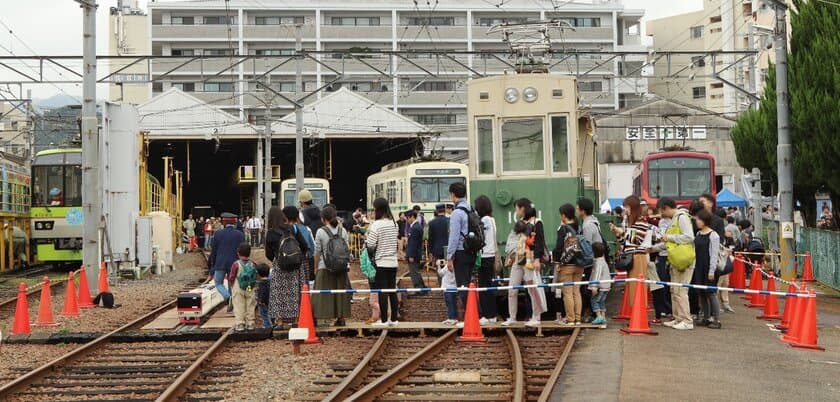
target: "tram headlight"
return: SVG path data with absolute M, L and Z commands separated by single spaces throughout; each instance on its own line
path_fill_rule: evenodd
M 530 103 L 536 101 L 538 98 L 538 91 L 533 87 L 526 87 L 523 91 L 522 95 L 525 101 Z
M 509 103 L 515 103 L 519 98 L 519 93 L 517 89 L 515 88 L 507 88 L 505 91 L 504 96 L 505 100 Z

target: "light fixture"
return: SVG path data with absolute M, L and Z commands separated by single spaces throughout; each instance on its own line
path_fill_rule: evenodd
M 504 95 L 505 99 L 508 103 L 515 103 L 519 98 L 519 93 L 517 89 L 513 88 L 507 88 Z
M 536 101 L 538 98 L 538 91 L 533 87 L 526 87 L 523 91 L 523 98 L 525 101 L 530 103 Z

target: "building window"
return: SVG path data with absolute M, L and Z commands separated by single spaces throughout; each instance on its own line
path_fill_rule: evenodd
M 281 82 L 276 84 L 271 84 L 272 88 L 279 92 L 296 92 L 295 87 L 295 82 Z
M 624 62 L 619 62 L 618 65 L 619 71 L 619 75 L 624 76 L 628 76 L 632 73 L 634 77 L 641 77 L 642 69 L 644 62 L 640 61 L 626 61 Z
M 706 96 L 706 89 L 703 85 L 699 87 L 693 87 L 692 90 L 692 94 L 694 99 L 704 99 Z
M 750 3 L 744 3 L 746 4 L 742 4 L 742 12 L 743 16 L 751 16 L 752 14 L 752 4 Z
M 700 38 L 703 36 L 703 32 L 704 28 L 703 26 L 693 26 L 695 27 L 690 27 L 690 38 L 695 39 Z
M 600 18 L 583 18 L 567 17 L 559 18 L 559 19 L 566 22 L 573 27 L 600 27 Z
M 230 82 L 208 82 L 204 84 L 204 92 L 234 92 L 234 83 Z
M 354 26 L 380 26 L 380 17 L 331 17 L 331 25 Z
M 591 82 L 578 82 L 579 91 L 584 92 L 603 92 L 603 85 L 601 81 L 593 81 Z
M 193 49 L 172 49 L 170 53 L 174 56 L 194 56 L 195 54 L 195 50 Z
M 419 83 L 414 82 L 410 82 L 407 90 L 412 91 L 435 92 L 443 92 L 454 91 L 458 88 L 457 82 L 453 81 L 424 81 Z
M 235 24 L 235 19 L 233 16 L 227 17 L 229 16 L 204 16 L 203 19 L 203 24 L 208 25 L 218 25 Z
M 722 32 L 722 28 L 720 27 L 716 28 L 714 28 L 710 29 L 709 33 L 718 33 Z
M 255 55 L 260 56 L 291 56 L 295 54 L 294 49 L 255 49 Z
M 723 88 L 723 83 L 712 83 L 711 85 L 710 83 L 710 87 L 714 89 L 718 89 Z
M 195 83 L 189 82 L 175 82 L 177 83 L 172 83 L 172 87 L 173 87 L 185 92 L 194 92 L 195 90 Z
M 417 115 L 411 116 L 415 121 L 421 124 L 426 125 L 451 125 L 456 124 L 456 115 L 452 114 L 426 114 L 422 115 Z
M 153 92 L 157 93 L 162 91 L 162 82 L 153 82 L 152 84 L 152 88 Z
M 691 57 L 692 65 L 695 67 L 704 67 L 705 65 L 705 60 L 704 56 L 693 56 Z
M 721 22 L 722 18 L 719 14 L 718 16 L 716 16 L 710 17 L 709 23 L 717 23 Z
M 255 25 L 282 25 L 302 24 L 306 21 L 303 16 L 263 16 L 261 17 L 255 17 Z
M 408 17 L 408 26 L 455 26 L 455 17 Z
M 525 18 L 513 18 L 491 17 L 484 18 L 479 18 L 475 20 L 475 25 L 480 26 L 485 26 L 489 27 L 492 26 L 506 23 L 511 24 L 517 24 L 526 22 L 529 19 Z
M 504 121 L 501 126 L 502 171 L 507 172 L 538 171 L 544 171 L 543 118 L 530 118 Z
M 173 16 L 170 21 L 172 25 L 194 25 L 194 17 L 190 16 L 189 17 L 185 16 Z
M 236 54 L 231 50 L 233 49 L 203 49 L 203 55 L 212 56 L 226 56 Z
M 567 120 L 566 116 L 551 116 L 552 156 L 553 172 L 569 172 L 569 167 L 568 132 Z
M 478 174 L 494 174 L 493 142 L 493 135 L 492 126 L 493 120 L 489 118 L 481 118 L 476 120 L 476 133 L 477 155 L 477 160 Z

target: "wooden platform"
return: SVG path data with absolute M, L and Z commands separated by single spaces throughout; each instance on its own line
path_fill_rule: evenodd
M 347 330 L 380 330 L 384 329 L 395 330 L 417 330 L 424 329 L 443 330 L 457 328 L 453 325 L 446 325 L 439 322 L 412 322 L 400 321 L 398 325 L 394 327 L 379 327 L 361 322 L 347 322 L 347 325 L 343 327 L 319 327 L 318 330 L 332 331 Z M 586 323 L 578 326 L 567 326 L 559 325 L 553 321 L 544 321 L 539 327 L 543 329 L 572 329 L 576 327 L 588 329 L 605 329 L 607 325 L 595 325 Z M 501 322 L 493 323 L 482 326 L 483 329 L 537 329 L 524 326 L 525 321 L 520 321 L 515 324 L 510 326 L 502 326 Z
M 170 330 L 175 328 L 179 325 L 179 321 L 176 307 L 166 311 L 155 319 L 147 324 L 140 329 L 142 330 Z
M 235 318 L 232 312 L 228 313 L 226 307 L 222 306 L 203 324 L 200 327 L 204 329 L 218 329 L 220 328 L 225 329 L 233 327 L 235 324 Z

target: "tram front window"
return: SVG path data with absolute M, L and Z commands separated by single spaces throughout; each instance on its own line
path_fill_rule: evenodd
M 455 182 L 466 184 L 466 179 L 463 177 L 441 177 L 439 178 L 428 177 L 424 178 L 411 178 L 411 201 L 414 203 L 428 203 L 446 201 L 450 201 L 449 190 L 449 186 Z
M 313 204 L 320 208 L 322 208 L 328 203 L 326 190 L 319 190 L 309 189 L 310 193 L 312 194 Z M 284 206 L 298 206 L 295 190 L 284 190 Z
M 33 169 L 33 206 L 81 206 L 81 185 L 82 178 L 80 166 L 35 166 Z
M 504 172 L 539 171 L 544 171 L 543 140 L 543 118 L 538 118 L 510 120 L 503 122 L 501 129 L 502 155 L 502 168 Z

